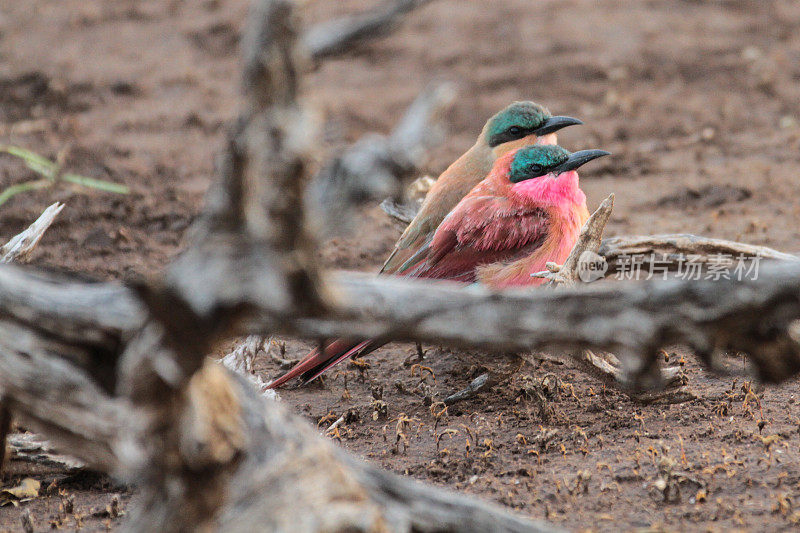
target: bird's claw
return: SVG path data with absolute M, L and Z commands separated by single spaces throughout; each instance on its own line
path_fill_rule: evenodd
M 545 279 L 556 285 L 561 284 L 567 284 L 569 281 L 562 271 L 562 266 L 554 262 L 547 262 L 545 266 L 546 270 L 530 274 L 530 278 L 536 278 Z

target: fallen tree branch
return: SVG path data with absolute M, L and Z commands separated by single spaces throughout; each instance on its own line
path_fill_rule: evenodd
M 609 266 L 607 276 L 624 269 L 626 257 L 640 256 L 646 268 L 653 260 L 674 270 L 688 258 L 700 263 L 714 262 L 719 256 L 751 258 L 759 258 L 769 260 L 798 260 L 798 256 L 785 253 L 766 247 L 719 239 L 686 234 L 664 234 L 662 235 L 609 237 L 603 240 L 598 253 L 606 258 Z
M 427 4 L 431 0 L 390 0 L 369 11 L 362 13 L 324 22 L 307 30 L 301 38 L 302 46 L 308 50 L 312 58 L 318 60 L 350 50 L 358 43 L 367 39 L 384 35 L 389 32 L 401 17 L 414 9 Z
M 792 378 L 800 367 L 800 354 L 794 334 L 794 321 L 800 319 L 800 262 L 765 264 L 757 279 L 708 281 L 678 280 L 568 289 L 553 293 L 548 291 L 516 291 L 496 293 L 477 287 L 466 288 L 446 282 L 431 282 L 340 272 L 329 277 L 330 286 L 339 297 L 334 317 L 280 322 L 267 317 L 262 323 L 248 322 L 245 332 L 272 331 L 309 338 L 330 338 L 344 336 L 429 342 L 463 348 L 476 348 L 501 352 L 536 350 L 547 348 L 572 349 L 591 348 L 618 353 L 631 386 L 648 388 L 658 384 L 646 380 L 657 371 L 658 347 L 681 343 L 696 351 L 701 360 L 713 368 L 718 350 L 738 351 L 748 354 L 758 376 L 765 381 L 776 382 Z
M 500 350 L 553 347 L 589 347 L 612 350 L 633 361 L 640 372 L 648 365 L 648 353 L 656 358 L 659 344 L 685 343 L 696 349 L 708 363 L 714 347 L 746 351 L 763 378 L 774 380 L 787 379 L 800 369 L 796 322 L 800 317 L 800 264 L 787 262 L 765 266 L 760 279 L 736 283 L 674 281 L 585 288 L 580 290 L 493 293 L 477 288 L 467 290 L 454 284 L 342 274 L 332 277 L 331 282 L 342 299 L 340 305 L 352 315 L 362 315 L 347 322 L 309 318 L 289 322 L 285 332 L 314 336 L 342 334 L 345 328 L 369 335 L 382 334 L 403 338 L 417 338 L 459 346 L 478 346 Z M 40 291 L 49 292 L 57 283 L 9 266 L 0 269 L 0 288 L 13 293 L 18 284 L 1 283 L 8 277 L 28 277 L 25 284 L 31 302 L 37 302 Z M 14 321 L 22 321 L 31 314 L 18 297 L 13 304 L 0 291 L 0 315 L 8 318 L 15 309 Z M 97 301 L 97 293 L 116 294 L 123 302 L 130 298 L 110 283 L 85 286 L 89 299 Z M 234 472 L 246 471 L 242 463 Z M 114 304 L 111 309 L 119 309 L 125 305 Z M 231 501 L 253 501 L 234 497 Z M 414 310 L 407 302 L 414 301 Z
M 302 316 L 280 321 L 252 285 L 239 286 L 243 297 L 236 306 L 264 311 L 233 328 L 235 334 L 275 332 L 309 338 L 327 338 L 345 335 L 412 340 L 499 351 L 537 350 L 548 347 L 605 349 L 624 352 L 619 358 L 646 358 L 661 345 L 684 343 L 697 350 L 701 357 L 709 358 L 714 348 L 742 351 L 757 356 L 752 360 L 761 377 L 774 382 L 792 377 L 795 361 L 794 320 L 800 319 L 800 262 L 765 263 L 757 279 L 708 281 L 675 280 L 629 284 L 592 285 L 554 292 L 521 290 L 494 292 L 478 287 L 465 288 L 455 283 L 414 280 L 348 272 L 329 274 L 328 283 L 337 296 L 334 307 L 327 316 Z M 30 305 L 43 299 L 65 309 L 67 298 L 76 309 L 92 310 L 91 314 L 74 312 L 67 316 L 108 317 L 121 309 L 140 310 L 131 303 L 131 295 L 115 284 L 92 284 L 84 286 L 85 294 L 73 281 L 63 290 L 54 290 L 60 283 L 41 275 L 35 275 L 13 266 L 0 267 L 0 316 L 20 321 L 31 320 Z M 78 343 L 78 326 L 68 326 L 63 335 Z M 257 279 L 261 270 L 240 271 L 243 279 Z M 94 332 L 83 329 L 93 338 L 103 339 L 102 328 Z M 200 311 L 198 320 L 205 320 L 202 307 L 191 312 Z M 112 312 L 103 313 L 104 305 Z

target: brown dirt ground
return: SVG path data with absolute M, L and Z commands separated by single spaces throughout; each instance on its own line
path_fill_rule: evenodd
M 434 76 L 457 81 L 461 96 L 448 116 L 452 133 L 432 157 L 428 170 L 435 174 L 470 145 L 487 116 L 514 99 L 534 98 L 558 113 L 582 117 L 588 125 L 563 132 L 560 143 L 571 148 L 605 148 L 615 153 L 585 172 L 583 184 L 592 207 L 611 191 L 618 201 L 607 234 L 689 232 L 767 245 L 786 251 L 800 251 L 797 167 L 800 159 L 800 4 L 790 1 L 753 0 L 679 1 L 505 0 L 493 2 L 439 0 L 409 16 L 398 32 L 326 64 L 304 80 L 308 99 L 322 111 L 327 122 L 319 157 L 368 131 L 386 132 L 419 90 Z M 389 345 L 371 356 L 366 374 L 344 364 L 321 385 L 282 392 L 284 400 L 321 427 L 351 409 L 354 413 L 337 438 L 352 452 L 391 470 L 488 499 L 572 529 L 623 530 L 662 526 L 671 530 L 792 530 L 800 517 L 800 417 L 797 383 L 757 390 L 757 403 L 741 380 L 710 377 L 689 360 L 686 373 L 699 400 L 677 405 L 638 405 L 568 367 L 548 362 L 526 369 L 499 390 L 459 405 L 437 420 L 426 404 L 466 385 L 478 371 L 452 353 L 429 347 L 427 361 L 437 378 L 417 375 L 401 363 L 415 350 L 410 345 Z M 183 233 L 199 210 L 226 127 L 237 109 L 237 40 L 247 8 L 245 0 L 61 0 L 0 1 L 0 142 L 13 142 L 54 158 L 62 149 L 69 169 L 130 185 L 134 192 L 127 197 L 60 189 L 22 195 L 0 208 L 0 236 L 7 238 L 21 229 L 55 199 L 68 204 L 35 254 L 34 263 L 89 273 L 106 279 L 157 274 L 180 248 Z M 52 520 L 72 528 L 105 529 L 108 517 L 97 517 L 120 489 L 104 477 L 75 477 L 16 461 L 1 481 L 5 487 L 28 475 L 43 481 L 43 496 L 18 508 L 0 508 L 0 529 L 19 530 L 21 513 L 30 511 L 39 530 L 49 528 Z M 354 236 L 328 242 L 320 256 L 325 266 L 375 271 L 400 233 L 375 207 L 364 211 L 363 224 Z M 363 8 L 368 1 L 315 2 L 303 7 L 307 20 L 315 21 Z M 5 156 L 0 159 L 0 183 L 4 187 L 33 177 L 23 166 Z M 655 487 L 659 466 L 674 461 L 669 498 Z M 373 420 L 372 390 L 378 388 L 388 408 L 388 418 Z M 287 355 L 301 357 L 310 344 L 287 340 Z M 273 376 L 278 367 L 264 357 L 258 370 Z M 75 514 L 63 514 L 63 498 L 74 498 Z

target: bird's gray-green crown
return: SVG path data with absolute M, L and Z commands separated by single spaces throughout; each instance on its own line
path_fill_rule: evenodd
M 573 153 L 557 145 L 532 145 L 521 148 L 516 152 L 510 165 L 509 180 L 513 183 L 518 183 L 522 181 L 550 174 L 557 176 L 562 173 L 573 170 L 594 159 L 611 154 L 602 150 L 584 150 Z
M 554 132 L 565 127 L 572 125 L 583 124 L 580 120 L 571 117 L 561 116 L 552 116 L 548 110 L 542 106 L 530 101 L 522 101 L 513 103 L 492 117 L 489 121 L 486 129 L 487 143 L 492 148 L 505 143 L 520 139 L 532 134 L 543 135 Z

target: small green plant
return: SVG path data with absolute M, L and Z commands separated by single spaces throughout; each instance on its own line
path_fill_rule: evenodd
M 10 186 L 0 192 L 0 206 L 17 194 L 33 190 L 50 187 L 61 181 L 84 187 L 96 189 L 119 194 L 128 194 L 129 190 L 128 186 L 62 171 L 61 165 L 29 150 L 17 146 L 5 145 L 0 145 L 0 153 L 6 153 L 18 157 L 23 160 L 27 167 L 43 177 L 42 178 Z

